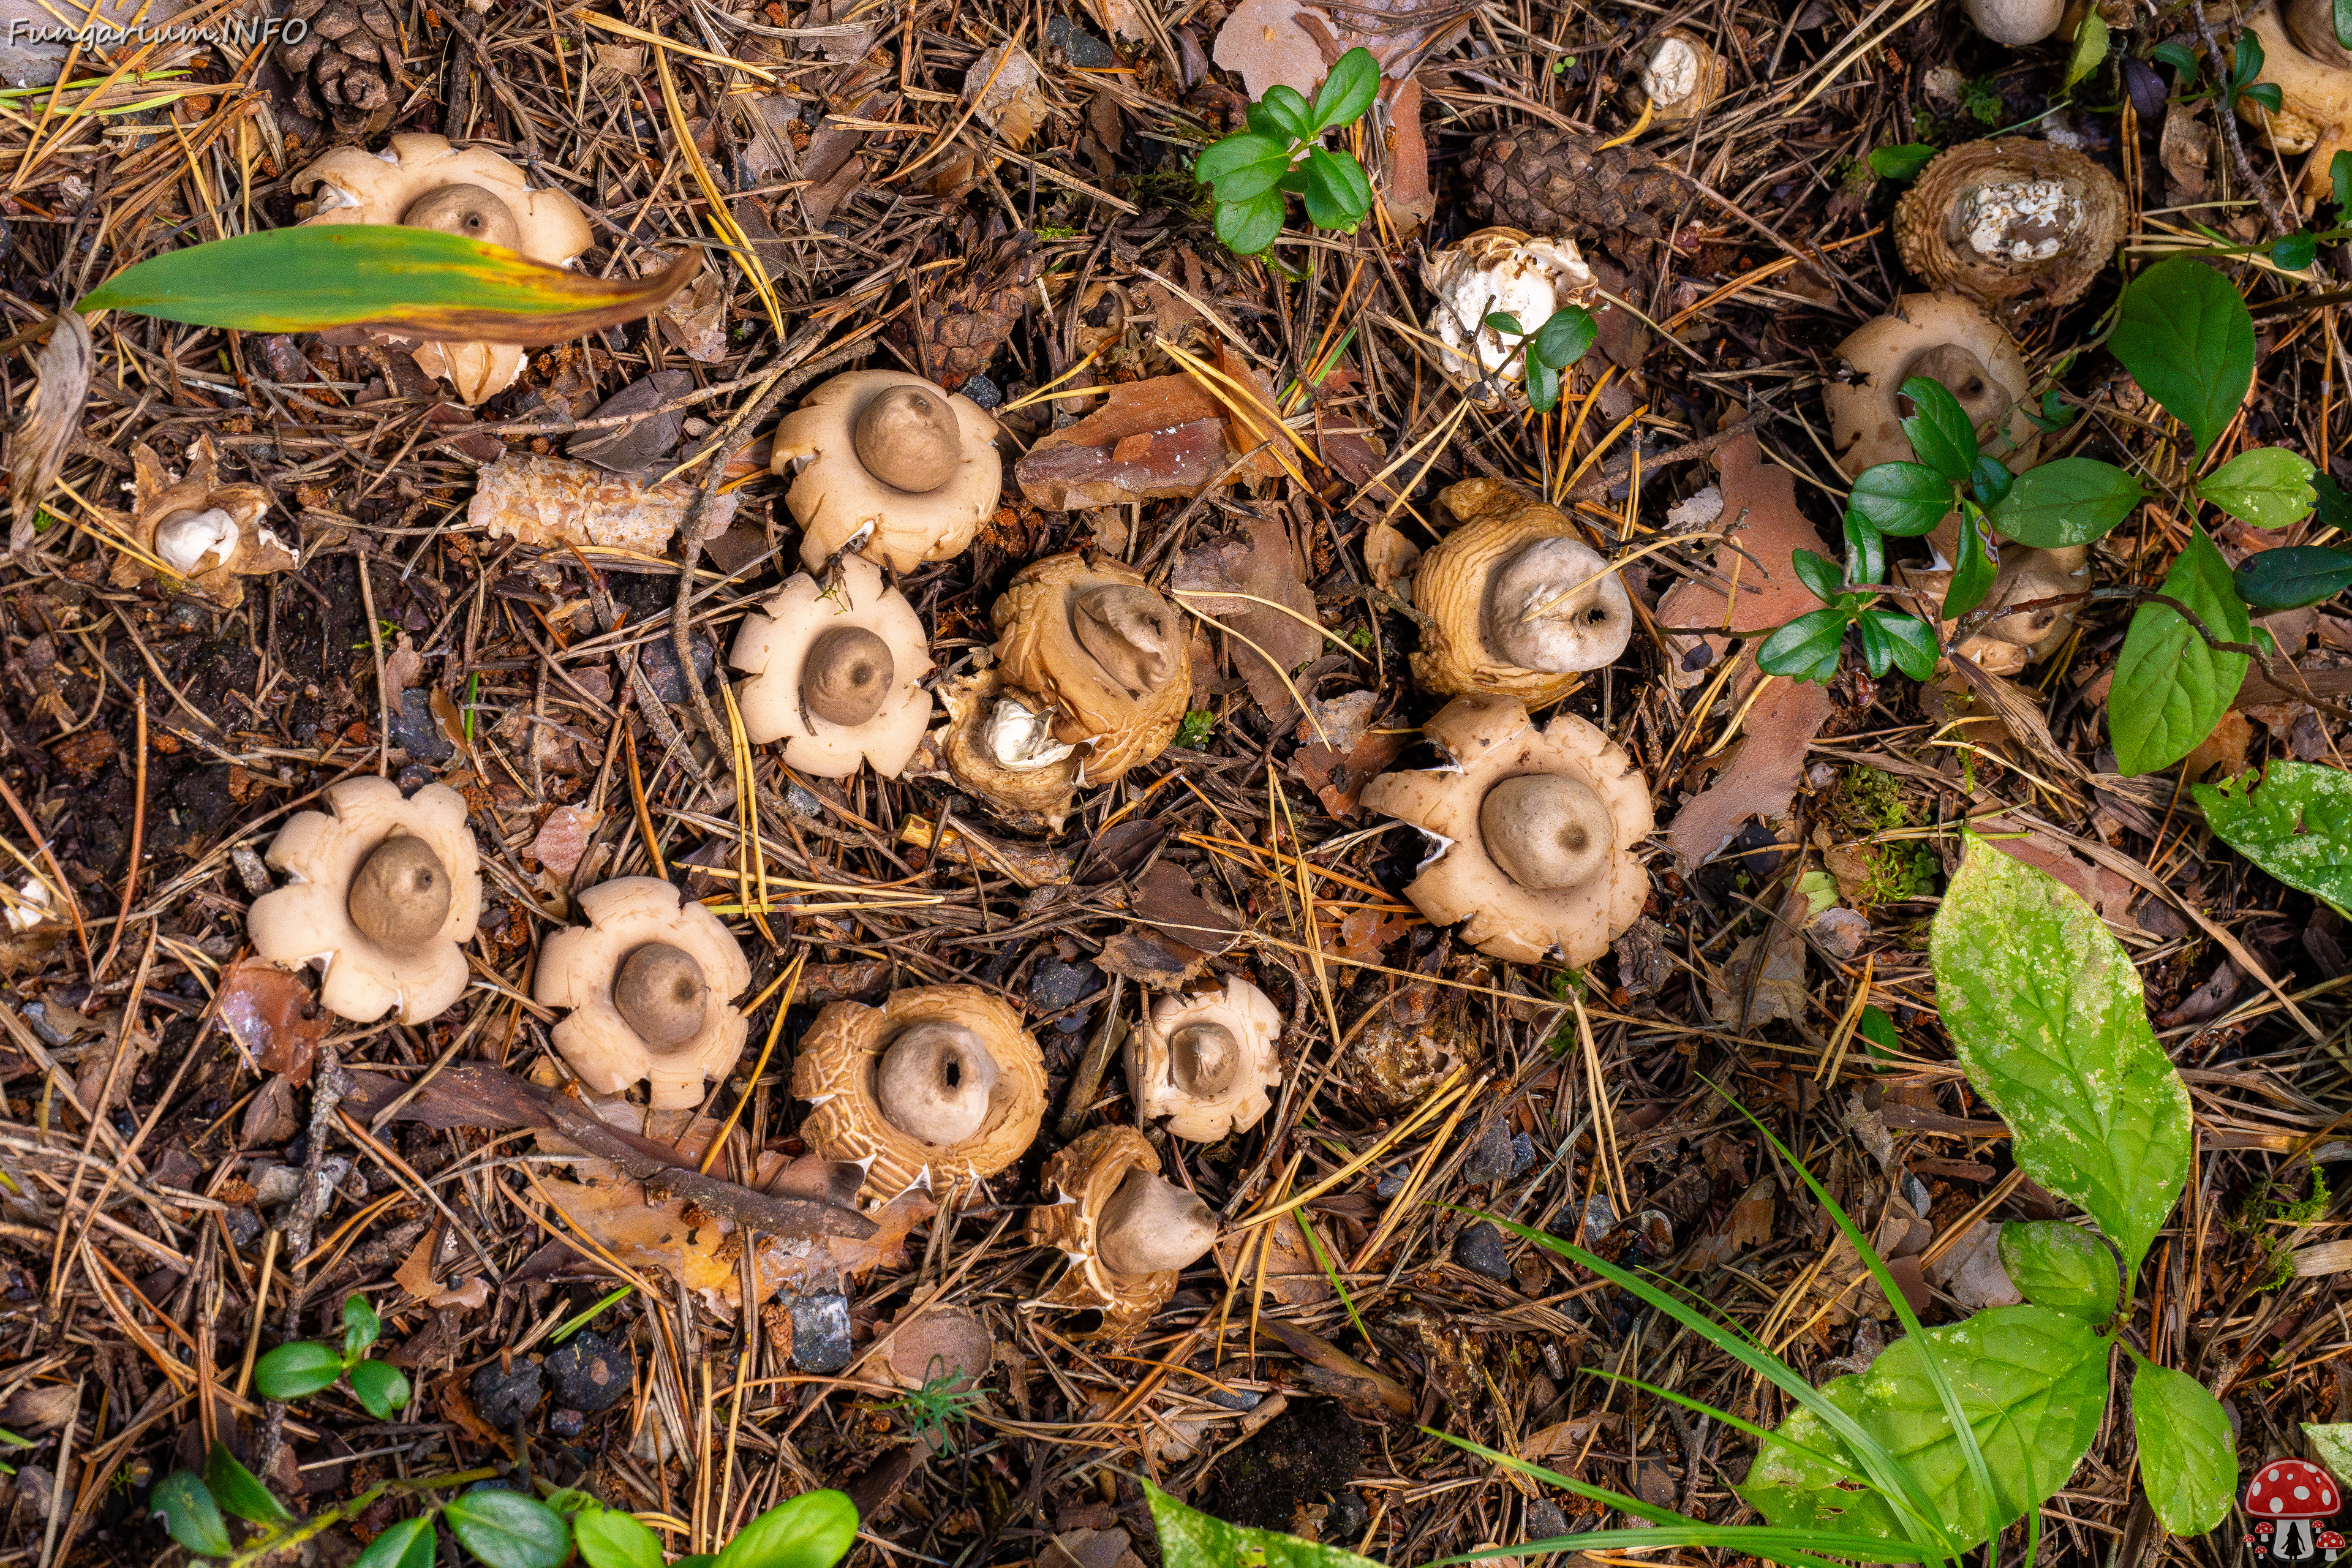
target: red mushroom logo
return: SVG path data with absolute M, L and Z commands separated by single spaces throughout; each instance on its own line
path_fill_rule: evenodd
M 2344 1545 L 2343 1538 L 2334 1531 L 2320 1531 L 2319 1523 L 2336 1513 L 2342 1502 L 2340 1487 L 2326 1470 L 2303 1460 L 2277 1459 L 2261 1468 L 2249 1485 L 2244 1501 L 2248 1513 L 2262 1522 L 2256 1528 L 2258 1539 L 2254 1546 L 2258 1561 L 2278 1563 L 2332 1562 Z

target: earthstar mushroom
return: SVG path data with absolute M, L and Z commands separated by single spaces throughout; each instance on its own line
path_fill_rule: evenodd
M 268 491 L 256 485 L 219 483 L 216 456 L 209 436 L 199 434 L 188 448 L 186 477 L 174 480 L 153 450 L 142 443 L 132 447 L 134 513 L 127 532 L 191 587 L 226 609 L 243 603 L 245 576 L 292 569 L 298 563 L 297 552 L 261 523 L 270 506 Z M 135 587 L 157 575 L 146 563 L 129 551 L 117 554 L 109 580 L 117 587 Z
M 331 784 L 324 793 L 329 813 L 299 812 L 279 829 L 264 858 L 290 881 L 254 900 L 247 916 L 249 935 L 259 956 L 288 966 L 318 963 L 323 971 L 319 1000 L 331 1011 L 354 1023 L 369 1023 L 394 1011 L 404 1023 L 420 1023 L 447 1009 L 465 992 L 469 972 L 459 945 L 475 935 L 480 897 L 478 857 L 462 795 L 442 784 L 428 784 L 406 799 L 390 780 L 362 775 Z
M 1189 629 L 1179 612 L 1146 585 L 1142 574 L 1109 557 L 1090 552 L 1055 555 L 1033 563 L 1016 574 L 991 612 L 1001 637 L 993 647 L 1007 690 L 999 700 L 1019 704 L 1009 730 L 992 717 L 989 745 L 1000 765 L 1020 767 L 1026 759 L 1051 759 L 1047 747 L 1030 729 L 1032 720 L 1047 717 L 1052 742 L 1082 748 L 1077 776 L 1089 785 L 1110 782 L 1164 751 L 1180 726 L 1191 698 Z M 1006 743 L 1018 740 L 1027 757 L 1017 760 Z
M 661 878 L 630 877 L 605 881 L 577 895 L 578 907 L 590 924 L 554 932 L 542 942 L 533 995 L 542 1005 L 571 1009 L 551 1034 L 559 1053 L 591 1090 L 617 1095 L 642 1079 L 650 1084 L 649 1103 L 656 1110 L 684 1109 L 701 1101 L 708 1079 L 725 1076 L 740 1057 L 749 1025 L 729 1001 L 750 985 L 751 970 L 737 941 L 711 911 Z
M 2264 59 L 2258 81 L 2277 86 L 2282 106 L 2275 115 L 2251 96 L 2238 99 L 2237 113 L 2261 132 L 2266 145 L 2283 154 L 2307 154 L 2302 168 L 2302 209 L 2306 213 L 2333 192 L 2331 167 L 2334 153 L 2352 143 L 2352 56 L 2335 39 L 2332 0 L 2289 0 L 2283 9 L 2276 0 L 2265 0 L 2243 12 L 2242 28 L 2261 44 Z
M 933 667 L 919 617 L 898 588 L 885 584 L 880 568 L 860 556 L 843 556 L 828 584 L 801 572 L 743 619 L 729 661 L 750 675 L 737 697 L 747 738 L 757 743 L 783 740 L 786 765 L 816 777 L 846 777 L 868 761 L 881 777 L 898 777 L 919 745 L 932 706 L 920 683 Z
M 1571 239 L 1535 238 L 1517 229 L 1493 227 L 1476 231 L 1423 260 L 1423 279 L 1436 297 L 1429 325 L 1446 351 L 1441 361 L 1447 374 L 1481 384 L 1521 382 L 1525 364 L 1518 336 L 1507 339 L 1488 320 L 1498 313 L 1514 317 L 1524 333 L 1532 335 L 1561 308 L 1592 304 L 1600 286 Z
M 1958 292 L 1903 294 L 1890 311 L 1864 324 L 1840 342 L 1833 353 L 1853 368 L 1851 381 L 1825 383 L 1822 395 L 1830 424 L 1832 453 L 1848 478 L 1883 463 L 1917 460 L 1900 422 L 1912 412 L 1900 390 L 1907 379 L 1925 376 L 1952 392 L 1976 426 L 1981 448 L 2019 471 L 2032 465 L 2041 437 L 2029 415 L 2030 377 L 2013 338 L 1973 301 Z
M 1423 727 L 1423 735 L 1454 761 L 1450 772 L 1385 773 L 1364 787 L 1364 805 L 1417 826 L 1437 846 L 1404 894 L 1434 924 L 1464 921 L 1463 939 L 1490 956 L 1535 963 L 1555 950 L 1571 968 L 1599 959 L 1640 914 L 1648 895 L 1648 876 L 1631 850 L 1654 826 L 1648 786 L 1639 769 L 1604 732 L 1574 715 L 1559 713 L 1538 731 L 1519 702 L 1488 695 L 1457 697 Z
M 1683 27 L 1667 27 L 1654 37 L 1641 71 L 1641 87 L 1650 104 L 1652 123 L 1669 126 L 1696 118 L 1722 92 L 1726 70 L 1721 57 L 1703 37 Z
M 1042 1055 L 1013 1008 L 974 985 L 932 985 L 895 990 L 878 1008 L 844 1000 L 825 1006 L 803 1037 L 793 1068 L 793 1093 L 814 1106 L 801 1132 L 824 1159 L 866 1163 L 866 1196 L 878 1204 L 925 1184 L 942 1205 L 1009 1166 L 1025 1152 L 1042 1124 L 1046 1088 Z
M 1565 513 L 1504 481 L 1482 477 L 1450 486 L 1439 495 L 1440 505 L 1460 523 L 1418 560 L 1412 603 L 1433 619 L 1422 629 L 1423 647 L 1410 658 L 1415 683 L 1439 693 L 1482 692 L 1516 697 L 1533 706 L 1555 701 L 1577 688 L 1582 672 L 1606 666 L 1624 651 L 1633 632 L 1632 605 L 1617 572 L 1580 537 Z
M 355 145 L 334 148 L 300 171 L 290 183 L 297 193 L 313 193 L 304 222 L 310 225 L 372 224 L 430 227 L 504 247 L 545 265 L 568 266 L 591 245 L 592 232 L 577 204 L 563 191 L 531 188 L 523 169 L 484 147 L 455 148 L 445 137 L 422 133 L 394 134 L 384 153 L 373 154 Z M 376 334 L 380 342 L 407 346 L 426 375 L 447 377 L 465 403 L 478 403 L 513 384 L 526 357 L 520 345 L 471 342 L 418 342 L 395 334 Z
M 2016 47 L 2041 41 L 2057 30 L 2067 8 L 2065 0 L 1962 0 L 1962 8 L 1979 33 L 1990 41 Z
M 938 692 L 950 719 L 934 738 L 952 780 L 1016 825 L 1046 833 L 1059 833 L 1072 804 L 1079 764 L 1076 745 L 1054 740 L 1050 716 L 1041 710 L 1044 700 L 1025 692 L 1007 692 L 1002 668 L 992 665 L 964 676 L 944 679 Z
M 1047 1161 L 1040 1184 L 1059 1201 L 1032 1208 L 1028 1222 L 1031 1243 L 1060 1248 L 1069 1262 L 1065 1273 L 1036 1304 L 1071 1309 L 1099 1308 L 1105 1316 L 1096 1336 L 1120 1338 L 1139 1329 L 1172 1297 L 1181 1270 L 1207 1253 L 1216 1241 L 1217 1223 L 1200 1198 L 1160 1177 L 1160 1159 L 1148 1140 L 1131 1126 L 1103 1126 L 1089 1131 Z
M 804 532 L 800 553 L 804 565 L 816 570 L 839 552 L 854 552 L 898 573 L 961 552 L 997 504 L 1003 480 L 995 420 L 967 397 L 942 393 L 922 376 L 877 369 L 846 373 L 823 383 L 775 428 L 771 466 L 775 473 L 797 472 L 785 501 Z
M 2112 174 L 2080 153 L 2027 137 L 2003 137 L 1960 144 L 1937 155 L 1897 202 L 1895 219 L 1896 244 L 1906 269 L 1936 289 L 1960 292 L 2004 317 L 2019 315 L 2037 301 L 2055 308 L 2074 301 L 2107 264 L 2126 230 L 2124 190 Z
M 1211 1142 L 1254 1127 L 1271 1107 L 1267 1092 L 1282 1082 L 1276 1043 L 1282 1025 L 1282 1014 L 1259 988 L 1237 978 L 1228 978 L 1222 991 L 1160 996 L 1128 1037 L 1125 1050 L 1127 1074 L 1139 1123 L 1164 1119 L 1171 1134 L 1193 1142 Z

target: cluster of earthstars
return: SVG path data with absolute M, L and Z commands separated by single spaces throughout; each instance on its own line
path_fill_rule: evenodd
M 1499 957 L 1589 963 L 1639 914 L 1648 880 L 1632 848 L 1653 827 L 1646 781 L 1595 726 L 1563 713 L 1538 729 L 1527 710 L 1555 702 L 1627 647 L 1633 609 L 1618 575 L 1559 510 L 1494 481 L 1472 480 L 1439 498 L 1459 524 L 1420 559 L 1410 588 L 1427 626 L 1411 668 L 1422 687 L 1454 698 L 1423 731 L 1453 765 L 1375 778 L 1361 798 L 1426 833 L 1436 847 L 1407 893 L 1429 918 Z M 916 611 L 886 575 L 957 555 L 996 507 L 1003 476 L 994 421 L 976 405 L 911 374 L 865 370 L 824 382 L 776 428 L 772 458 L 803 534 L 802 570 L 745 619 L 730 652 L 745 733 L 811 776 L 899 775 L 923 745 L 933 662 Z M 1168 747 L 1192 692 L 1188 625 L 1136 570 L 1084 552 L 1035 561 L 1016 574 L 992 611 L 999 638 L 974 675 L 938 681 L 950 720 L 935 739 L 948 773 L 1010 820 L 1057 829 L 1077 786 L 1111 782 Z M 383 778 L 356 778 L 328 788 L 327 811 L 290 818 L 266 856 L 288 881 L 252 904 L 250 934 L 263 958 L 320 969 L 322 1005 L 352 1021 L 430 1019 L 461 995 L 481 897 L 463 797 L 437 784 L 407 796 Z M 1013 1008 L 976 987 L 941 984 L 895 991 L 879 1008 L 842 1001 L 824 1008 L 797 1051 L 792 1089 L 814 1107 L 803 1132 L 819 1156 L 863 1163 L 868 1204 L 925 1184 L 943 1202 L 1011 1166 L 1037 1136 L 1047 1089 L 1041 1051 Z M 654 1109 L 689 1108 L 740 1059 L 748 1025 L 731 1003 L 751 982 L 741 948 L 714 915 L 656 878 L 619 878 L 578 895 L 585 924 L 550 936 L 536 968 L 536 1000 L 567 1011 L 551 1039 L 587 1088 L 612 1095 L 645 1080 Z M 1154 1146 L 1132 1127 L 1103 1127 L 1054 1155 L 1045 1177 L 1059 1201 L 1034 1211 L 1030 1234 L 1071 1259 L 1047 1303 L 1102 1309 L 1113 1331 L 1150 1317 L 1217 1234 L 1200 1198 L 1161 1178 Z M 309 221 L 424 224 L 489 240 L 561 266 L 587 246 L 578 210 L 494 154 L 408 134 L 380 154 L 339 148 L 296 180 L 315 195 Z M 1280 1080 L 1277 1009 L 1255 986 L 1233 978 L 1219 991 L 1159 997 L 1130 1037 L 1126 1066 L 1138 1119 L 1210 1142 L 1255 1125 Z M 417 349 L 471 401 L 503 389 L 520 371 L 520 349 L 441 342 Z M 249 568 L 252 497 L 223 494 L 223 574 Z M 142 503 L 141 544 L 177 552 L 193 499 L 183 483 L 167 515 Z

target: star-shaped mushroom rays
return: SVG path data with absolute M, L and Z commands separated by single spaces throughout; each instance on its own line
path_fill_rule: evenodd
M 1214 1218 L 1198 1196 L 1160 1177 L 1160 1160 L 1146 1137 L 1129 1126 L 1106 1126 L 1091 1130 L 1049 1159 L 1042 1174 L 1042 1188 L 1058 1200 L 1032 1208 L 1027 1225 L 1032 1244 L 1059 1248 L 1069 1261 L 1066 1272 L 1036 1304 L 1073 1309 L 1100 1308 L 1105 1317 L 1095 1337 L 1122 1338 L 1139 1329 L 1171 1298 L 1181 1269 L 1208 1252 L 1218 1236 Z
M 1271 1107 L 1267 1090 L 1281 1084 L 1276 1042 L 1283 1020 L 1279 1010 L 1255 985 L 1230 977 L 1222 991 L 1160 997 L 1129 1037 L 1126 1051 L 1127 1075 L 1139 1121 L 1165 1118 L 1171 1135 L 1206 1143 L 1254 1127 Z
M 739 690 L 745 735 L 756 743 L 783 740 L 785 763 L 805 774 L 845 778 L 867 761 L 882 777 L 897 777 L 919 746 L 932 707 L 920 682 L 933 667 L 920 619 L 901 593 L 884 584 L 880 568 L 860 556 L 844 556 L 829 584 L 798 573 L 741 624 L 730 663 L 751 675 Z
M 969 398 L 943 393 L 920 376 L 892 371 L 858 371 L 838 375 L 818 385 L 799 408 L 778 424 L 771 465 L 776 473 L 797 472 L 785 501 L 804 532 L 800 556 L 804 565 L 817 569 L 837 552 L 855 552 L 900 573 L 961 553 L 998 503 L 1003 474 L 995 421 Z
M 453 1005 L 466 988 L 469 970 L 460 946 L 476 933 L 480 900 L 478 856 L 462 795 L 442 784 L 428 784 L 408 798 L 388 780 L 366 775 L 339 782 L 323 792 L 331 813 L 299 812 L 281 827 L 264 858 L 290 879 L 289 884 L 261 896 L 248 910 L 248 931 L 259 956 L 290 967 L 315 963 L 324 971 L 319 998 L 333 1014 L 365 1024 L 395 1011 L 403 1023 L 422 1023 Z
M 579 895 L 577 903 L 591 924 L 553 933 L 543 942 L 533 992 L 536 1001 L 572 1010 L 551 1033 L 555 1047 L 584 1083 L 600 1093 L 614 1094 L 643 1079 L 650 1083 L 650 1105 L 660 1110 L 689 1108 L 702 1100 L 708 1079 L 725 1074 L 740 1057 L 749 1025 L 729 1001 L 750 984 L 750 968 L 738 943 L 715 915 L 660 878 L 631 877 L 606 881 Z
M 941 1205 L 1011 1165 L 1028 1149 L 1042 1123 L 1047 1089 L 1042 1054 L 1014 1009 L 975 985 L 933 985 L 897 990 L 877 1008 L 845 1000 L 826 1006 L 803 1038 L 793 1071 L 793 1093 L 814 1106 L 802 1134 L 820 1157 L 866 1165 L 863 1196 L 871 1204 L 886 1203 L 915 1186 L 928 1186 Z
M 1539 731 L 1517 700 L 1467 695 L 1452 701 L 1423 727 L 1423 736 L 1454 759 L 1454 770 L 1387 773 L 1365 786 L 1363 805 L 1418 827 L 1438 846 L 1405 894 L 1433 923 L 1465 922 L 1463 939 L 1491 956 L 1534 963 L 1555 952 L 1571 967 L 1600 958 L 1640 913 L 1648 895 L 1647 873 L 1631 849 L 1654 827 L 1646 780 L 1623 751 L 1596 727 L 1572 715 L 1558 714 Z

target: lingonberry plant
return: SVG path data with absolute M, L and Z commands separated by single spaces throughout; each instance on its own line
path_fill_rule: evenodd
M 1996 584 L 2001 540 L 2041 550 L 2088 545 L 2123 523 L 2147 496 L 2140 477 L 2095 458 L 2067 457 L 2015 473 L 1981 445 L 1959 402 L 1937 383 L 1915 376 L 1902 386 L 1915 411 L 1903 424 L 1916 460 L 1874 465 L 1856 477 L 1845 508 L 1847 557 L 1842 580 L 1801 551 L 1798 575 L 1828 606 L 1778 627 L 1759 648 L 1759 664 L 1769 672 L 1819 682 L 1834 676 L 1846 629 L 1856 628 L 1874 675 L 1898 664 L 1909 674 L 1938 642 L 1933 630 L 1869 602 L 1885 595 L 1885 539 L 1927 535 L 1957 513 L 1958 541 L 1943 601 L 1930 612 L 1948 624 L 1979 607 Z M 2180 761 L 2206 737 L 2234 699 L 2256 647 L 2248 606 L 2274 610 L 2315 603 L 2352 583 L 2352 554 L 2302 547 L 2260 552 L 2234 573 L 2200 530 L 2194 529 L 2158 590 L 2098 591 L 2140 597 L 2117 662 L 2107 704 L 2110 737 L 2120 773 L 2148 773 Z M 2256 359 L 2252 315 L 2234 287 L 2214 268 L 2187 256 L 2161 260 L 2129 282 L 2119 301 L 2107 344 L 2146 394 L 2184 426 L 2189 437 L 2179 498 L 2192 516 L 2204 504 L 2263 531 L 2287 527 L 2313 511 L 2352 523 L 2352 504 L 2303 457 L 2280 447 L 2253 447 L 2201 476 L 2199 471 L 2245 400 Z M 2352 158 L 2342 154 L 2347 185 L 2352 185 Z
M 1368 49 L 1351 48 L 1332 66 L 1312 103 L 1292 88 L 1278 84 L 1246 110 L 1247 129 L 1210 144 L 1196 159 L 1194 176 L 1215 193 L 1214 229 L 1219 239 L 1238 256 L 1256 255 L 1276 241 L 1284 225 L 1288 194 L 1302 196 L 1308 220 L 1320 229 L 1352 232 L 1370 210 L 1371 188 L 1362 167 L 1351 155 L 1322 146 L 1325 132 L 1352 125 L 1370 108 L 1377 93 L 1381 68 Z
M 255 1386 L 265 1397 L 286 1402 L 305 1398 L 347 1377 L 352 1392 L 372 1415 L 385 1421 L 409 1403 L 411 1390 L 406 1378 L 388 1363 L 369 1360 L 366 1353 L 381 1336 L 381 1320 L 363 1296 L 353 1294 L 347 1298 L 341 1311 L 345 1331 L 341 1348 L 316 1342 L 294 1342 L 278 1346 L 261 1356 L 255 1364 Z

